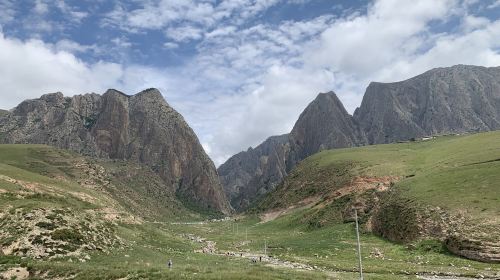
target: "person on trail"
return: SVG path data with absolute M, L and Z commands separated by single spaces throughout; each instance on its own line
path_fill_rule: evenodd
M 173 263 L 171 259 L 169 259 L 168 264 L 168 268 L 171 269 L 173 265 Z
M 262 256 L 259 256 L 259 262 L 262 262 Z

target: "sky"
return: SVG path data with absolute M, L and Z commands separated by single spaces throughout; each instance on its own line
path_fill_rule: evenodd
M 237 152 L 256 146 L 270 136 L 289 132 L 303 109 L 321 92 L 335 91 L 350 114 L 360 105 L 365 89 L 371 81 L 390 82 L 407 79 L 433 68 L 464 64 L 500 67 L 500 0 L 265 0 L 130 0 L 126 1 L 92 0 L 0 0 L 0 109 L 11 109 L 25 99 L 36 98 L 45 93 L 62 92 L 67 96 L 92 92 L 103 93 L 110 87 L 132 95 L 146 88 L 157 87 L 171 106 L 181 113 L 196 133 L 209 156 L 218 165 Z

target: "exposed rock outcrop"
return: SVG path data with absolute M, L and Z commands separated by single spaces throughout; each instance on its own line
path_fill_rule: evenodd
M 271 137 L 255 148 L 249 148 L 246 152 L 242 152 L 230 158 L 227 162 L 220 166 L 218 170 L 222 184 L 232 206 L 236 209 L 244 209 L 249 206 L 251 202 L 261 195 L 266 193 L 271 190 L 284 179 L 287 174 L 286 161 L 290 148 L 288 141 L 288 134 Z
M 319 94 L 316 99 L 311 102 L 300 116 L 290 134 L 271 137 L 254 149 L 250 148 L 246 151 L 235 155 L 218 168 L 219 175 L 233 207 L 239 210 L 244 210 L 257 198 L 274 189 L 300 160 L 321 150 L 326 149 L 348 147 L 358 145 L 365 142 L 363 134 L 359 130 L 352 117 L 347 112 L 337 97 L 333 92 Z
M 437 68 L 410 79 L 394 83 L 372 83 L 368 86 L 361 105 L 356 111 L 354 116 L 367 136 L 369 144 L 389 143 L 399 140 L 405 140 L 415 137 L 438 134 L 472 132 L 495 130 L 500 128 L 500 67 L 487 68 L 475 66 L 459 65 L 447 68 Z
M 334 92 L 328 93 L 320 93 L 313 102 L 309 104 L 299 117 L 292 130 L 289 138 L 291 146 L 287 164 L 289 169 L 293 168 L 298 162 L 307 157 L 322 150 L 337 148 L 343 148 L 362 145 L 366 143 L 364 135 L 351 115 L 350 116 Z
M 404 243 L 416 242 L 427 239 L 433 240 L 434 239 L 441 241 L 448 250 L 457 255 L 470 259 L 483 262 L 496 263 L 500 263 L 500 249 L 499 234 L 500 230 L 499 225 L 495 220 L 479 222 L 465 212 L 461 213 L 453 213 L 439 207 L 430 207 L 417 204 L 405 198 L 398 197 L 397 192 L 391 192 L 393 196 L 384 196 L 381 205 L 376 207 L 372 217 L 370 218 L 371 230 L 375 233 L 393 242 Z
M 10 112 L 0 117 L 0 143 L 17 143 L 46 144 L 74 151 L 84 155 L 103 158 L 130 160 L 145 164 L 160 175 L 163 180 L 174 189 L 178 196 L 188 205 L 206 211 L 228 213 L 230 208 L 217 176 L 215 166 L 204 151 L 192 129 L 188 126 L 181 115 L 168 105 L 159 91 L 155 89 L 149 89 L 130 96 L 115 90 L 109 90 L 103 95 L 89 94 L 66 97 L 61 93 L 46 94 L 37 99 L 24 101 Z

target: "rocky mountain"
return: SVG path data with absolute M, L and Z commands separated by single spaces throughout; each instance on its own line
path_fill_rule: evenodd
M 148 89 L 132 96 L 111 89 L 102 95 L 94 94 L 77 95 L 72 97 L 64 97 L 62 93 L 47 94 L 37 99 L 24 101 L 8 113 L 0 117 L 0 143 L 33 144 L 45 144 L 74 151 L 83 155 L 101 158 L 128 160 L 146 165 L 156 172 L 186 205 L 203 211 L 228 213 L 230 208 L 217 176 L 215 166 L 203 150 L 195 134 L 180 115 L 166 102 L 159 91 L 155 89 Z
M 417 137 L 437 134 L 495 130 L 500 128 L 500 67 L 494 67 L 490 68 L 464 65 L 458 65 L 447 68 L 437 68 L 415 77 L 404 81 L 393 83 L 372 83 L 368 86 L 361 105 L 356 111 L 354 116 L 367 136 L 369 144 L 386 143 Z
M 290 146 L 288 140 L 289 134 L 278 136 L 272 136 L 255 148 L 250 148 L 246 151 L 235 155 L 218 168 L 219 175 L 223 186 L 232 206 L 236 209 L 244 209 L 249 206 L 252 201 L 271 190 L 284 179 L 287 174 L 286 159 L 289 154 Z
M 232 205 L 236 209 L 243 210 L 259 197 L 275 188 L 299 161 L 323 149 L 341 148 L 359 145 L 365 143 L 364 135 L 360 132 L 354 119 L 347 112 L 334 92 L 320 93 L 316 99 L 311 102 L 300 116 L 290 134 L 271 137 L 254 149 L 250 148 L 246 151 L 233 156 L 225 163 L 219 167 L 218 172 L 225 190 L 229 197 Z
M 407 80 L 394 83 L 372 83 L 368 86 L 361 105 L 352 116 L 348 114 L 334 93 L 321 93 L 301 114 L 285 143 L 268 140 L 256 148 L 235 155 L 219 167 L 219 175 L 233 206 L 241 211 L 247 205 L 252 203 L 256 197 L 274 188 L 297 163 L 309 156 L 324 149 L 340 148 L 371 144 L 387 143 L 430 135 L 484 131 L 500 129 L 500 67 L 485 67 L 458 65 L 451 67 L 434 69 Z M 275 151 L 282 151 L 281 161 L 268 161 L 275 155 Z M 266 162 L 266 172 L 262 172 L 261 162 Z
M 293 168 L 299 161 L 321 150 L 336 148 L 343 148 L 361 145 L 367 142 L 363 133 L 359 128 L 355 120 L 348 113 L 334 92 L 320 93 L 306 108 L 300 115 L 291 132 L 289 138 L 291 146 L 287 164 L 289 169 Z

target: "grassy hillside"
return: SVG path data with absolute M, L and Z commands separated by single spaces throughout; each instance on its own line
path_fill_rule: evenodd
M 398 180 L 394 179 L 396 185 L 407 197 L 433 205 L 454 209 L 461 209 L 465 207 L 476 214 L 488 216 L 500 214 L 500 171 L 500 131 L 461 136 L 445 136 L 426 141 L 383 145 L 377 145 L 346 149 L 339 149 L 324 151 L 310 157 L 302 162 L 290 175 L 283 186 L 279 187 L 274 193 L 258 205 L 264 209 L 294 204 L 312 194 L 326 194 L 332 190 L 344 185 L 357 176 L 375 177 L 390 176 L 401 177 Z M 278 201 L 277 197 L 285 198 Z
M 69 193 L 79 193 L 83 196 L 89 196 L 92 201 L 86 201 L 91 207 L 108 206 L 132 213 L 141 218 L 154 221 L 162 221 L 190 217 L 194 214 L 185 209 L 176 199 L 174 193 L 154 172 L 142 166 L 124 161 L 108 161 L 85 158 L 74 153 L 42 145 L 0 145 L 0 174 L 4 176 L 3 183 L 15 187 L 8 180 L 19 180 L 29 184 L 36 184 L 35 194 L 49 196 L 52 191 L 63 195 L 64 199 L 51 198 L 43 200 L 45 204 L 54 199 L 53 206 L 82 208 L 78 195 L 65 195 Z M 29 200 L 20 199 L 12 202 L 22 204 L 26 203 L 33 204 Z M 68 205 L 71 200 L 74 204 Z
M 256 275 L 254 279 L 288 279 L 292 276 L 298 279 L 316 278 L 317 272 L 295 272 L 283 269 L 273 269 L 260 264 L 250 265 L 246 260 L 232 260 L 229 267 L 224 257 L 194 253 L 201 245 L 188 240 L 172 229 L 169 222 L 184 220 L 200 220 L 205 217 L 184 209 L 154 173 L 140 166 L 120 161 L 97 161 L 85 158 L 70 152 L 41 145 L 0 145 L 0 279 L 25 279 L 29 274 L 29 279 L 219 279 L 247 279 L 246 275 Z M 169 270 L 166 265 L 168 259 L 174 260 L 174 269 Z
M 40 145 L 0 145 L 0 276 L 9 279 L 15 274 L 20 280 L 29 275 L 29 279 L 357 279 L 354 229 L 352 223 L 343 223 L 341 214 L 338 222 L 322 223 L 311 204 L 323 205 L 316 200 L 305 202 L 305 206 L 292 209 L 280 217 L 264 222 L 252 215 L 235 220 L 184 224 L 204 218 L 177 205 L 155 176 L 139 166 L 119 161 L 95 161 L 64 151 Z M 417 242 L 411 247 L 395 244 L 366 231 L 361 236 L 366 279 L 417 279 L 416 274 L 429 274 L 500 277 L 500 267 L 458 258 L 450 254 L 436 243 L 425 241 Z M 350 175 L 363 170 L 352 161 L 347 166 L 335 164 L 331 174 L 340 179 L 330 183 L 341 186 L 340 182 L 347 182 Z M 199 253 L 208 243 L 204 239 L 216 242 L 215 254 Z M 284 196 L 290 205 L 310 195 L 298 192 L 292 196 Z M 267 259 L 263 254 L 264 239 L 268 245 L 267 253 L 274 259 Z M 171 270 L 165 265 L 169 258 L 173 260 L 174 266 Z M 315 164 L 316 168 L 326 168 L 331 165 L 325 160 L 322 166 Z M 259 256 L 264 256 L 263 262 L 251 262 Z M 314 197 L 323 192 L 322 187 L 317 187 Z M 337 213 L 325 206 L 325 213 Z M 312 178 L 321 178 L 319 174 L 311 173 Z M 226 256 L 225 252 L 233 252 L 235 256 Z M 205 239 L 187 238 L 196 235 Z M 374 169 L 367 164 L 365 170 Z
M 291 208 L 308 204 L 307 213 L 301 218 L 301 222 L 308 224 L 311 229 L 351 221 L 353 206 L 360 210 L 362 220 L 368 230 L 397 242 L 409 242 L 424 238 L 432 238 L 446 242 L 449 248 L 462 255 L 476 259 L 482 259 L 461 251 L 491 251 L 496 254 L 495 259 L 499 258 L 500 239 L 500 131 L 472 135 L 439 137 L 432 140 L 324 151 L 310 157 L 302 162 L 275 191 L 258 203 L 254 210 L 261 212 Z M 476 248 L 475 242 L 481 246 L 487 243 L 487 249 Z

